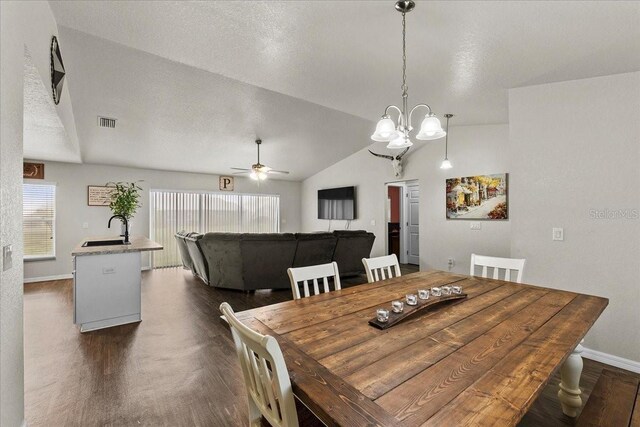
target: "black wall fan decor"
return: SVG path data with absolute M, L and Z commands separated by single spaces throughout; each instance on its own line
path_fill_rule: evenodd
M 65 74 L 65 70 L 58 42 L 56 36 L 53 36 L 51 43 L 50 62 L 52 91 L 54 103 L 59 104 L 64 82 Z

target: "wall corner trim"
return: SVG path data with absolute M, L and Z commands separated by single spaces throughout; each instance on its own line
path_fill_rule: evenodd
M 640 362 L 627 359 L 621 357 L 606 353 L 590 349 L 585 347 L 582 353 L 582 357 L 592 360 L 606 364 L 612 366 L 630 371 L 637 373 L 640 373 Z

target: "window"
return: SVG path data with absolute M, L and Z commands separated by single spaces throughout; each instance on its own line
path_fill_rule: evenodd
M 24 260 L 35 260 L 51 258 L 55 257 L 55 203 L 56 187 L 52 184 L 41 184 L 23 183 L 23 224 L 24 246 Z
M 279 232 L 279 195 L 262 195 L 177 191 L 151 190 L 150 195 L 150 238 L 163 245 L 164 250 L 153 253 L 153 267 L 166 267 L 182 265 L 174 235 L 178 231 L 183 230 L 201 232 L 245 232 L 258 233 Z

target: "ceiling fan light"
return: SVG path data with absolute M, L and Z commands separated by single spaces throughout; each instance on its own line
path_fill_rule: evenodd
M 452 164 L 451 163 L 448 159 L 444 159 L 442 163 L 441 164 L 440 168 L 443 169 L 450 169 L 452 168 Z
M 398 136 L 390 141 L 387 146 L 388 149 L 400 149 L 404 148 L 411 147 L 413 144 L 409 138 L 410 137 L 403 135 L 405 134 L 399 134 Z
M 389 116 L 383 116 L 377 123 L 375 132 L 371 137 L 372 140 L 380 142 L 388 142 L 393 139 L 398 137 L 398 133 L 394 122 Z
M 259 180 L 258 175 L 255 171 L 251 171 L 249 175 L 249 178 L 253 180 Z
M 266 180 L 268 174 L 266 172 L 262 172 L 262 171 L 257 173 L 257 178 L 260 180 Z
M 417 139 L 424 140 L 432 140 L 441 138 L 445 136 L 446 132 L 442 128 L 441 124 L 438 118 L 434 115 L 427 115 L 422 122 L 419 133 L 416 136 Z

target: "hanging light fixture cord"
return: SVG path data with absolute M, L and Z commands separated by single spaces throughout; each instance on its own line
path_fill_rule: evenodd
M 403 95 L 402 93 L 403 101 L 403 122 L 405 136 L 407 134 L 409 125 L 408 120 L 407 113 L 408 87 L 406 83 L 406 61 L 407 63 L 406 54 L 406 12 L 402 12 L 402 32 L 403 54 L 402 59 L 403 63 L 402 74 L 402 87 Z
M 445 146 L 445 160 L 448 160 L 448 144 L 449 124 L 449 120 L 451 116 L 450 114 L 447 114 L 445 115 L 446 119 L 446 127 Z

